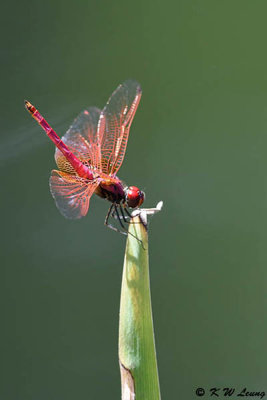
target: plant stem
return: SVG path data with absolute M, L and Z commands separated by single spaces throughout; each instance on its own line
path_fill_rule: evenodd
M 141 243 L 129 234 L 127 239 L 122 281 L 120 311 L 119 334 L 119 358 L 121 374 L 122 396 L 122 400 L 160 400 L 160 392 L 157 365 L 153 326 L 149 274 L 148 251 L 148 237 L 146 228 L 141 221 L 140 216 L 135 216 L 131 221 L 129 228 L 129 232 L 143 242 Z

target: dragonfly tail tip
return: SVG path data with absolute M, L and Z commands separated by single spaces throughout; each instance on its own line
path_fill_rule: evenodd
M 25 108 L 32 114 L 34 113 L 35 109 L 33 105 L 27 100 L 24 100 Z

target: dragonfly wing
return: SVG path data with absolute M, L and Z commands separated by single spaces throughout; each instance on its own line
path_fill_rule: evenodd
M 66 218 L 73 219 L 81 218 L 87 214 L 89 207 L 90 198 L 98 185 L 98 181 L 90 181 L 80 177 L 76 175 L 72 175 L 61 171 L 52 170 L 50 180 L 50 190 L 53 197 L 59 210 Z
M 102 138 L 101 150 L 102 160 L 102 172 L 109 174 L 116 174 L 120 167 L 124 158 L 127 144 L 130 127 L 139 103 L 142 93 L 140 85 L 135 80 L 128 80 L 122 84 L 114 91 L 100 115 L 98 129 L 99 138 Z
M 97 129 L 100 114 L 100 110 L 95 107 L 90 107 L 79 114 L 79 115 L 62 138 L 62 140 L 68 147 L 72 151 L 74 155 L 90 167 L 101 168 L 101 138 Z M 69 173 L 76 174 L 73 168 L 63 155 L 59 149 L 56 149 L 55 154 L 55 159 L 59 169 Z

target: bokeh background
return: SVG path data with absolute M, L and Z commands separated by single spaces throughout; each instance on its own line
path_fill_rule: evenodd
M 146 206 L 153 206 L 162 199 L 165 209 L 150 222 L 150 259 L 152 299 L 162 399 L 194 399 L 196 387 L 204 387 L 207 398 L 211 387 L 267 391 L 266 348 L 267 324 L 266 310 L 267 300 L 267 101 L 266 2 L 237 0 L 119 1 L 17 1 L 1 4 L 1 133 L 0 140 L 1 190 L 1 365 L 0 400 L 120 399 L 120 380 L 117 356 L 118 316 L 125 238 L 105 228 L 103 223 L 109 203 L 94 197 L 87 217 L 78 221 L 66 221 L 57 210 L 48 188 L 49 171 L 55 167 L 53 145 L 23 108 L 24 97 L 33 102 L 61 136 L 84 106 L 95 105 L 102 108 L 117 85 L 129 77 L 138 80 L 143 87 L 143 96 L 132 126 L 126 157 L 119 176 L 129 184 L 140 186 L 146 193 Z

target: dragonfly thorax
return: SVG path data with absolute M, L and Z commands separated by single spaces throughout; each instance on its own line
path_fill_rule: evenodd
M 119 179 L 115 178 L 107 177 L 109 178 L 100 180 L 99 186 L 96 188 L 95 193 L 96 194 L 101 197 L 106 199 L 113 203 L 117 203 L 118 204 L 125 201 L 125 198 L 124 187 L 122 183 Z
M 141 191 L 141 190 L 134 186 L 129 186 L 131 187 L 126 187 L 124 191 L 125 191 L 125 199 L 128 206 L 128 207 L 133 208 L 140 207 L 142 204 L 145 198 L 145 193 Z

